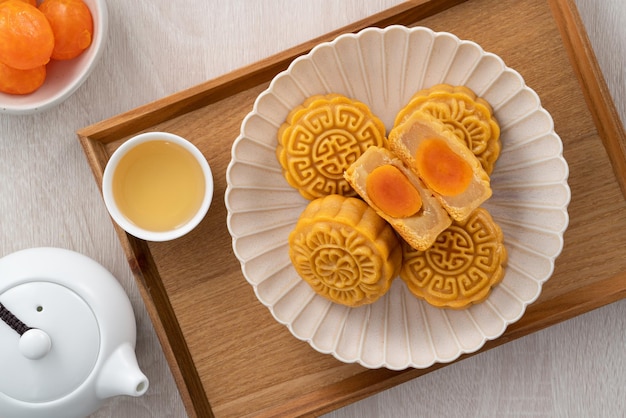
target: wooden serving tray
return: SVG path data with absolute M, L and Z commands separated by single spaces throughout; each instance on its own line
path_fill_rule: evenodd
M 121 242 L 190 416 L 208 417 L 277 416 L 318 415 L 437 369 L 441 363 L 425 370 L 390 371 L 386 369 L 368 370 L 356 364 L 343 364 L 330 355 L 320 354 L 277 322 L 255 296 L 251 286 L 245 280 L 232 250 L 224 203 L 225 177 L 232 143 L 238 135 L 241 122 L 270 80 L 297 56 L 306 53 L 317 43 L 335 38 L 340 33 L 357 31 L 365 27 L 395 24 L 427 26 L 436 31 L 447 31 L 480 44 L 485 50 L 500 55 L 508 66 L 519 71 L 529 86 L 538 93 L 545 108 L 552 114 L 570 169 L 571 203 L 569 207 L 570 221 L 562 254 L 557 260 L 553 277 L 546 283 L 539 299 L 529 307 L 522 319 L 509 327 L 501 338 L 487 343 L 481 352 L 625 297 L 626 291 L 626 136 L 615 110 L 576 9 L 572 0 L 425 0 L 406 3 L 242 69 L 80 130 L 78 136 L 99 185 L 108 156 L 128 137 L 149 130 L 169 131 L 190 139 L 200 148 L 213 168 L 215 183 L 214 201 L 205 220 L 191 234 L 168 243 L 147 243 L 117 230 Z

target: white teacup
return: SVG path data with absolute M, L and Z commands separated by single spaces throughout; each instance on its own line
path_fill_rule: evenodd
M 149 132 L 138 135 L 127 140 L 113 153 L 104 170 L 102 188 L 105 204 L 114 221 L 127 232 L 135 237 L 149 241 L 167 241 L 183 236 L 197 226 L 205 216 L 211 204 L 214 184 L 211 169 L 205 157 L 191 142 L 177 135 L 164 132 Z

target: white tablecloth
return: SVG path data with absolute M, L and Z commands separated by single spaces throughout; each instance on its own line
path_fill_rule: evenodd
M 89 168 L 75 134 L 78 129 L 223 74 L 397 4 L 399 0 L 321 0 L 311 1 L 267 0 L 218 0 L 140 1 L 108 0 L 110 23 L 108 44 L 97 69 L 75 95 L 55 109 L 33 116 L 0 116 L 0 257 L 20 249 L 39 246 L 55 246 L 76 250 L 100 262 L 122 282 L 134 306 L 138 327 L 137 353 L 139 364 L 151 381 L 149 391 L 141 398 L 119 397 L 108 400 L 93 417 L 185 417 L 185 410 Z M 626 415 L 626 301 L 621 301 L 452 365 L 333 412 L 328 417 L 423 417 L 446 416 L 499 417 L 508 416 L 541 417 L 622 417 Z M 576 0 L 602 69 L 623 121 L 626 117 L 626 4 L 621 0 Z

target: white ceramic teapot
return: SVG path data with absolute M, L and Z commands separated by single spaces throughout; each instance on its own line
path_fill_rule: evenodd
M 72 251 L 56 248 L 34 248 L 15 252 L 0 259 L 0 393 L 0 416 L 4 418 L 19 417 L 83 417 L 98 409 L 106 398 L 118 395 L 141 396 L 148 389 L 148 380 L 140 370 L 135 356 L 136 324 L 131 304 L 124 290 L 112 274 L 94 260 Z

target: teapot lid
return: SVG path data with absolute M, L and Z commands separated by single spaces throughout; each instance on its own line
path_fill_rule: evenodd
M 63 285 L 49 281 L 44 277 L 35 277 L 30 281 L 22 281 L 0 293 L 0 303 L 13 315 L 29 328 L 21 333 L 4 323 L 0 322 L 0 373 L 0 392 L 14 400 L 29 403 L 50 402 L 63 397 L 75 391 L 90 375 L 97 361 L 100 345 L 100 334 L 97 320 L 93 312 L 83 298 L 71 289 Z

